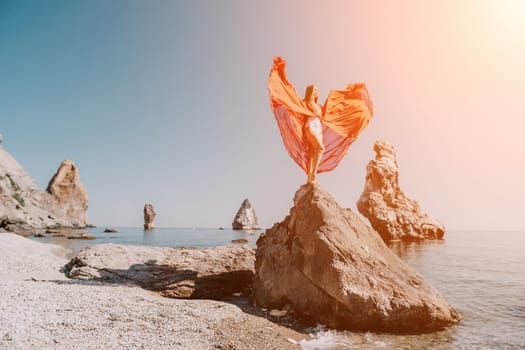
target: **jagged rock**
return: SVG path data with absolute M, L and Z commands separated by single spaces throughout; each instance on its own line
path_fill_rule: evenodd
M 156 215 L 156 214 L 153 208 L 152 204 L 146 204 L 144 207 L 144 229 L 146 230 L 150 230 L 154 228 L 155 226 L 154 222 Z
M 111 229 L 107 228 L 102 232 L 107 233 L 116 233 L 119 232 L 115 229 Z
M 79 171 L 73 162 L 69 160 L 64 160 L 57 171 L 48 184 L 47 192 L 54 196 L 57 200 L 64 213 L 65 216 L 71 220 L 76 222 L 76 226 L 85 227 L 87 223 L 86 213 L 88 206 L 88 195 L 83 185 L 81 184 Z
M 242 230 L 259 229 L 259 225 L 257 216 L 253 207 L 248 199 L 245 199 L 242 204 L 235 217 L 232 224 L 232 228 L 235 230 Z
M 439 221 L 422 212 L 418 203 L 405 195 L 399 186 L 398 178 L 399 174 L 397 161 L 393 146 L 383 141 L 378 141 L 373 145 L 376 153 L 375 160 L 371 160 L 367 166 L 367 174 L 364 189 L 357 203 L 357 207 L 360 213 L 367 217 L 373 227 L 385 241 L 399 240 L 408 241 L 418 241 L 426 239 L 443 239 L 445 228 Z
M 258 306 L 270 309 L 282 309 L 287 303 L 302 318 L 341 329 L 387 332 L 428 332 L 441 329 L 458 321 L 461 317 L 440 294 L 390 250 L 375 231 L 360 220 L 358 216 L 349 209 L 342 209 L 329 194 L 316 184 L 305 184 L 295 194 L 293 209 L 283 222 L 276 224 L 262 235 L 257 242 L 255 272 L 252 300 Z
M 0 226 L 9 231 L 24 235 L 30 235 L 36 229 L 74 227 L 81 228 L 85 226 L 85 211 L 79 210 L 72 212 L 67 209 L 75 205 L 65 200 L 60 201 L 54 195 L 39 190 L 34 181 L 18 162 L 0 145 Z
M 225 246 L 205 249 L 185 248 L 175 248 L 106 244 L 101 244 L 83 248 L 77 256 L 70 261 L 65 270 L 68 277 L 79 279 L 102 279 L 115 282 L 136 284 L 146 289 L 160 292 L 164 296 L 176 298 L 197 298 L 219 299 L 230 296 L 234 293 L 247 293 L 253 280 L 254 270 L 254 250 L 244 246 Z

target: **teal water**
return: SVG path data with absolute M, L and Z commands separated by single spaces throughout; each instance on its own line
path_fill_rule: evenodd
M 397 335 L 332 331 L 318 327 L 309 331 L 311 339 L 301 342 L 303 349 L 473 349 L 525 349 L 525 232 L 451 231 L 446 233 L 445 241 L 420 243 L 397 243 L 390 246 L 397 255 L 429 281 L 463 316 L 462 322 L 443 331 L 421 335 Z M 230 244 L 233 239 L 246 238 L 250 246 L 255 246 L 255 242 L 262 231 L 243 232 L 226 229 L 159 228 L 152 231 L 144 231 L 138 228 L 117 228 L 118 233 L 102 233 L 102 227 L 87 230 L 96 236 L 97 240 L 79 241 L 60 238 L 34 238 L 38 240 L 62 245 L 77 252 L 82 246 L 101 243 L 138 244 L 160 246 L 174 246 L 209 247 Z
M 57 244 L 65 247 L 71 251 L 71 256 L 74 256 L 81 248 L 89 245 L 106 243 L 123 244 L 156 246 L 167 247 L 190 247 L 203 248 L 226 245 L 232 244 L 232 240 L 239 239 L 246 239 L 249 245 L 255 247 L 256 241 L 262 230 L 250 230 L 242 231 L 229 229 L 209 228 L 157 228 L 147 231 L 141 228 L 127 227 L 116 227 L 117 233 L 104 233 L 104 227 L 100 228 L 90 228 L 85 231 L 97 238 L 94 240 L 78 240 L 68 239 L 61 237 L 53 237 L 33 238 L 42 242 Z

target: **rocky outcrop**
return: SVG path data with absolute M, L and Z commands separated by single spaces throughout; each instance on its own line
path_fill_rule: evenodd
M 137 285 L 149 290 L 160 292 L 163 296 L 176 298 L 213 299 L 221 299 L 230 296 L 234 293 L 247 293 L 250 289 L 254 274 L 254 250 L 244 246 L 226 246 L 206 249 L 184 248 L 173 248 L 142 246 L 102 244 L 87 247 L 81 250 L 79 254 L 69 262 L 65 270 L 68 277 L 78 279 L 101 279 L 118 283 L 129 283 Z
M 55 191 L 51 193 L 40 191 L 34 181 L 18 162 L 0 145 L 0 226 L 10 231 L 26 235 L 31 234 L 35 229 L 54 228 L 81 228 L 86 226 L 86 220 L 87 196 L 76 197 L 74 193 L 79 193 L 80 189 L 84 190 L 78 179 L 78 170 L 73 175 L 73 181 L 69 181 L 72 173 L 67 172 L 63 181 L 52 181 L 58 190 L 63 184 L 65 191 Z M 60 168 L 57 175 L 61 174 Z
M 400 188 L 398 180 L 399 174 L 397 161 L 393 146 L 383 141 L 377 141 L 373 147 L 376 154 L 375 159 L 370 161 L 367 167 L 367 174 L 364 189 L 357 203 L 357 208 L 370 222 L 372 226 L 381 236 L 386 241 L 400 240 L 407 241 L 420 241 L 426 239 L 443 239 L 445 228 L 439 221 L 422 212 L 418 203 L 404 194 Z
M 69 160 L 64 160 L 57 171 L 48 184 L 47 192 L 55 197 L 62 211 L 63 216 L 67 218 L 72 222 L 74 226 L 80 226 L 85 227 L 87 223 L 87 218 L 86 213 L 88 206 L 88 195 L 83 185 L 81 184 L 79 171 L 73 162 Z
M 376 232 L 360 220 L 358 216 L 349 209 L 342 209 L 329 194 L 316 184 L 305 184 L 295 193 L 294 206 L 284 221 L 276 224 L 258 239 L 256 253 L 256 276 L 254 281 L 252 299 L 257 306 L 273 309 L 293 309 L 298 316 L 339 329 L 388 332 L 428 332 L 441 329 L 458 321 L 461 317 L 446 301 L 442 296 L 389 249 Z
M 242 230 L 259 229 L 259 225 L 257 216 L 253 207 L 248 199 L 245 199 L 242 204 L 235 217 L 232 223 L 232 228 L 235 230 Z
M 146 204 L 144 207 L 144 229 L 146 230 L 150 230 L 154 228 L 155 226 L 154 222 L 156 215 L 156 214 L 153 208 L 152 204 Z

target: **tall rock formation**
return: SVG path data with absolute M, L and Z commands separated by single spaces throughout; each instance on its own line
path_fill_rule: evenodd
M 255 269 L 256 274 L 253 286 L 252 299 L 256 305 L 270 309 L 281 309 L 287 306 L 306 319 L 340 329 L 387 332 L 428 332 L 440 329 L 459 321 L 460 316 L 440 294 L 390 250 L 375 231 L 360 220 L 358 216 L 349 209 L 342 209 L 329 194 L 316 184 L 305 184 L 296 192 L 293 207 L 284 221 L 276 224 L 262 235 L 257 242 Z
M 47 192 L 56 198 L 60 208 L 62 211 L 62 215 L 72 222 L 74 226 L 86 226 L 87 222 L 86 212 L 88 207 L 88 197 L 87 192 L 82 184 L 81 185 L 79 171 L 73 162 L 69 160 L 64 160 L 57 171 L 48 184 Z
M 367 217 L 373 227 L 385 241 L 399 240 L 408 241 L 418 241 L 426 239 L 443 239 L 445 228 L 439 221 L 422 212 L 418 202 L 406 196 L 399 186 L 398 178 L 399 174 L 398 165 L 393 146 L 383 141 L 377 141 L 374 145 L 375 159 L 370 161 L 367 167 L 367 172 L 364 189 L 357 203 L 357 207 L 360 213 Z
M 152 204 L 146 204 L 144 207 L 144 229 L 146 230 L 150 230 L 154 228 L 155 226 L 154 222 L 156 215 L 156 214 L 153 208 Z
M 235 217 L 232 223 L 232 228 L 235 230 L 242 230 L 259 229 L 259 225 L 257 216 L 253 207 L 248 199 L 245 199 L 242 204 Z
M 73 172 L 69 171 L 64 172 L 59 169 L 52 187 L 59 189 L 64 189 L 64 191 L 54 191 L 55 194 L 40 191 L 31 177 L 24 169 L 4 148 L 0 145 L 0 226 L 9 231 L 26 234 L 37 228 L 82 228 L 86 226 L 87 195 L 78 178 L 78 171 Z

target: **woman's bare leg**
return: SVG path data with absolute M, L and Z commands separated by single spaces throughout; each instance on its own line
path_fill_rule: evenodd
M 325 148 L 323 144 L 322 133 L 312 130 L 312 128 L 305 128 L 304 134 L 308 143 L 308 164 L 307 171 L 308 169 L 307 183 L 316 183 L 316 176 L 319 164 L 323 153 Z

